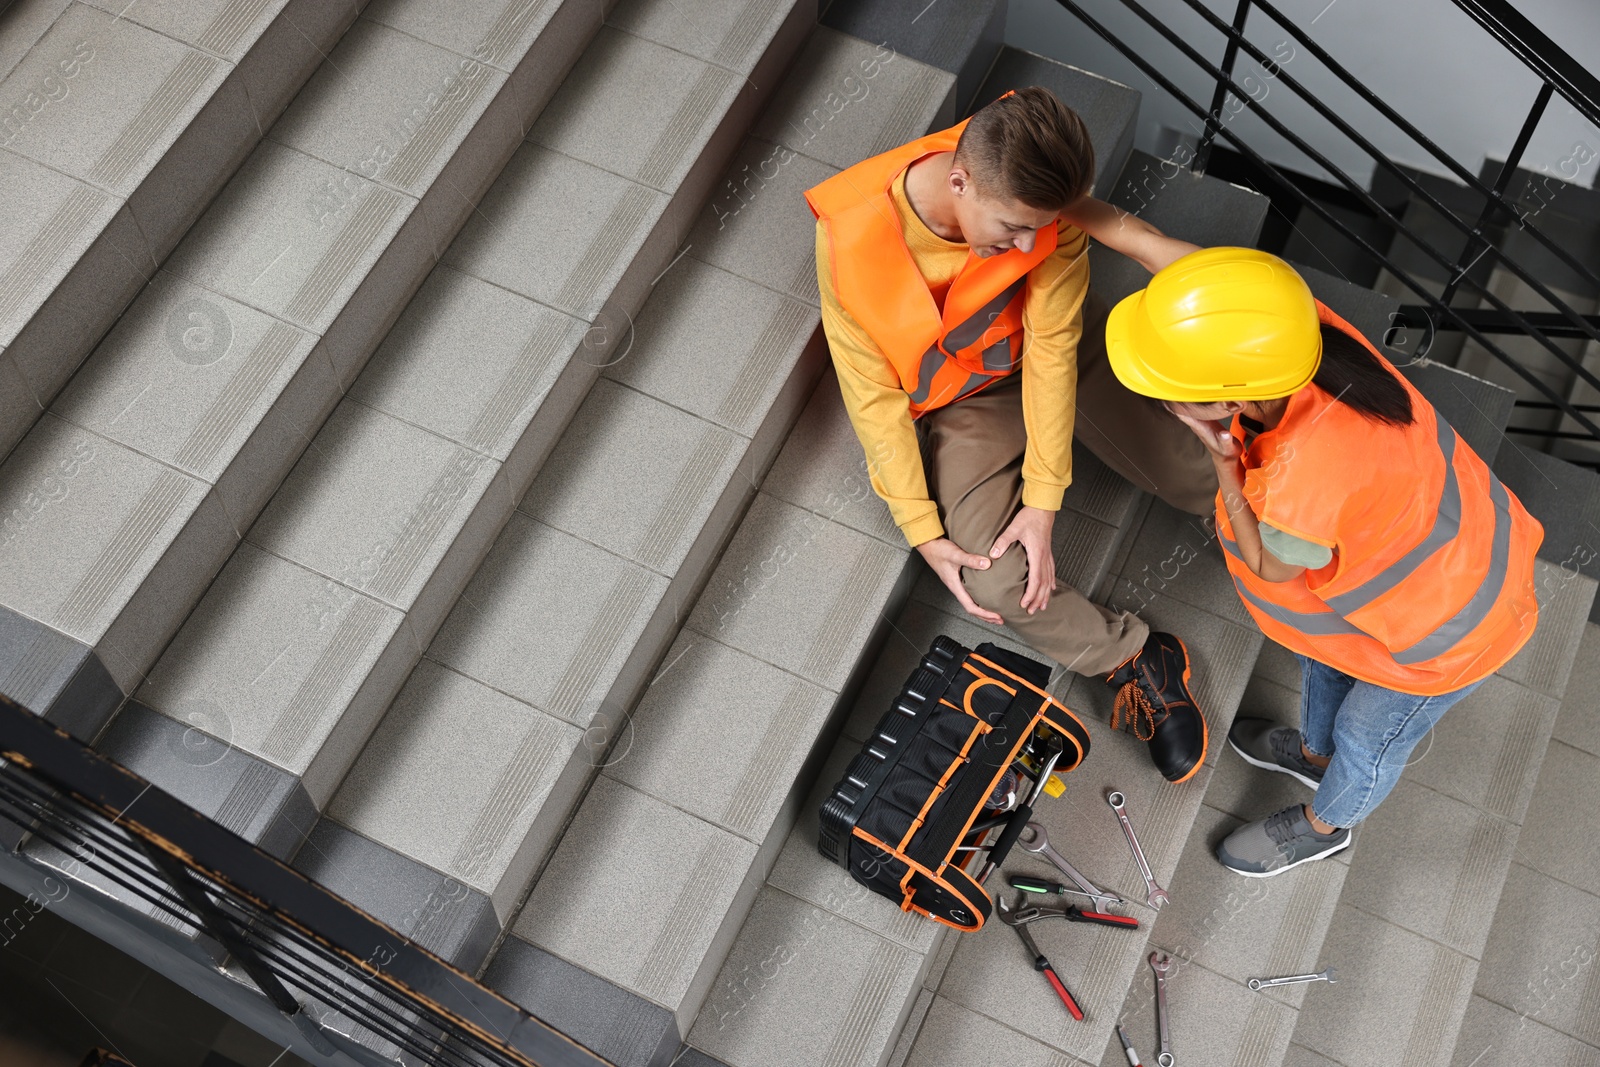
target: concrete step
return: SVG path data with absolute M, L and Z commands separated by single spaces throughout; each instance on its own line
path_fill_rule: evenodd
M 830 374 L 817 386 L 783 455 L 772 461 L 825 359 L 815 306 L 814 223 L 800 193 L 848 161 L 951 121 L 950 75 L 821 27 L 755 129 L 780 141 L 753 140 L 731 170 L 735 180 L 763 158 L 789 158 L 775 176 L 746 190 L 752 199 L 714 198 L 685 255 L 638 317 L 646 351 L 611 368 L 603 386 L 635 409 L 655 405 L 682 423 L 626 430 L 623 422 L 572 427 L 522 507 L 546 523 L 638 559 L 639 548 L 606 505 L 673 479 L 661 466 L 663 443 L 716 429 L 737 465 L 701 472 L 708 511 L 689 516 L 685 531 L 704 549 L 652 560 L 666 588 L 641 599 L 639 638 L 630 634 L 596 680 L 597 700 L 582 710 L 599 745 L 568 756 L 580 781 L 601 771 L 585 795 L 545 799 L 559 824 L 577 808 L 563 837 L 530 825 L 525 847 L 538 859 L 556 847 L 486 975 L 491 985 L 621 1063 L 643 1063 L 675 1051 L 693 1021 L 795 813 L 791 790 L 886 603 L 899 596 L 907 549 L 874 496 Z M 572 890 L 641 857 L 661 874 L 620 918 L 615 900 Z M 853 72 L 873 90 L 855 100 L 855 121 L 807 126 L 843 78 Z M 617 1007 L 604 1019 L 563 992 L 576 986 Z M 574 584 L 530 558 L 516 572 Z M 723 708 L 746 708 L 742 729 L 726 730 Z M 525 891 L 532 869 L 509 874 L 515 900 Z M 725 346 L 697 352 L 709 330 Z M 778 293 L 804 293 L 803 305 Z M 631 453 L 614 455 L 619 437 Z
M 559 382 L 521 436 L 544 438 L 543 455 L 527 462 L 533 484 L 424 653 L 298 855 L 297 865 L 459 964 L 474 969 L 521 901 L 615 742 L 618 756 L 576 815 L 651 842 L 671 842 L 656 824 L 664 818 L 722 858 L 703 873 L 743 877 L 729 864 L 749 863 L 810 744 L 804 735 L 842 681 L 830 664 L 811 669 L 760 643 L 761 605 L 738 605 L 691 624 L 679 650 L 666 651 L 822 367 L 812 261 L 814 222 L 799 193 L 834 169 L 784 144 L 752 139 L 735 155 L 726 189 L 743 180 L 756 205 L 716 196 L 690 230 L 682 256 L 652 264 L 648 301 L 627 310 L 632 325 L 593 363 L 562 353 L 583 388 L 563 398 Z M 548 909 L 532 905 L 490 974 L 504 992 L 522 1000 L 550 968 L 526 963 L 543 946 L 570 957 L 656 1021 L 693 1000 L 691 980 L 713 932 L 721 881 L 678 886 L 687 919 L 661 928 L 660 966 L 645 974 L 619 973 L 605 955 L 619 949 L 615 934 L 565 945 L 580 917 L 549 931 L 532 926 Z M 841 133 L 862 143 L 909 138 L 948 113 L 948 76 L 824 30 L 806 46 L 800 69 L 816 72 L 809 87 L 781 89 L 771 108 L 800 113 L 820 107 L 844 68 L 862 70 L 875 90 Z M 685 779 L 664 773 L 704 712 L 696 688 L 726 686 L 762 683 L 776 715 L 768 741 L 778 762 L 730 779 Z M 850 628 L 835 634 L 829 595 L 869 596 L 879 573 L 893 587 L 905 551 L 818 519 L 816 552 L 859 559 L 860 571 L 809 577 L 819 641 L 860 639 Z M 792 54 L 811 13 L 793 5 L 764 8 L 763 48 Z M 745 528 L 731 552 L 811 515 L 775 498 L 760 497 Z M 492 192 L 483 213 L 502 230 L 532 232 L 532 222 L 503 212 Z M 609 855 L 579 851 L 573 859 L 557 851 L 542 887 L 569 864 L 613 863 Z M 665 652 L 669 666 L 635 713 L 635 703 Z M 439 390 L 416 387 L 405 392 L 420 413 Z M 743 579 L 736 575 L 713 589 L 742 595 Z M 640 742 L 658 720 L 666 732 L 655 745 Z M 587 1006 L 573 1033 L 600 1023 Z M 775 163 L 765 178 L 745 178 L 765 159 Z M 729 809 L 711 784 L 743 797 Z M 774 86 L 776 72 L 758 69 L 753 80 Z M 374 865 L 390 873 L 381 887 L 369 879 Z M 790 615 L 787 635 L 805 628 Z M 860 151 L 842 139 L 832 151 Z M 439 378 L 456 364 L 434 363 Z
M 18 443 L 273 122 L 365 5 L 365 0 L 212 0 L 186 5 L 129 5 L 105 1 L 23 0 L 8 6 L 0 44 L 0 184 L 14 194 L 0 228 L 0 458 Z
M 1208 176 L 1196 176 L 1173 160 L 1163 160 L 1140 150 L 1133 150 L 1105 198 L 1124 211 L 1139 216 L 1167 234 L 1206 247 L 1218 245 L 1254 246 L 1270 207 L 1268 198 L 1254 191 Z M 1151 275 L 1137 263 L 1095 243 L 1090 250 L 1094 288 L 1111 304 L 1147 285 Z
M 1513 443 L 1504 447 L 1493 464 L 1494 472 L 1544 527 L 1544 536 L 1538 555 L 1566 569 L 1600 580 L 1600 473 L 1568 463 L 1553 456 Z
M 257 779 L 286 780 L 285 796 L 236 795 L 238 817 L 284 827 L 300 868 L 450 959 L 476 967 L 519 891 L 499 882 L 509 865 L 530 874 L 510 820 L 555 785 L 551 750 L 573 748 L 587 724 L 571 723 L 588 705 L 591 684 L 641 596 L 667 585 L 639 567 L 513 512 L 602 369 L 632 340 L 624 327 L 664 268 L 761 101 L 752 84 L 771 85 L 811 20 L 802 6 L 757 3 L 730 13 L 752 40 L 725 47 L 740 67 L 722 67 L 597 20 L 572 42 L 592 39 L 509 161 L 292 472 L 155 670 L 138 698 L 173 720 L 196 702 L 217 701 L 231 757 Z M 600 628 L 588 637 L 561 624 L 570 678 L 547 646 L 516 650 L 520 629 L 502 633 L 485 684 L 481 644 L 451 646 L 474 619 L 445 620 L 507 523 L 512 551 L 556 554 L 558 574 L 533 575 L 533 618 L 502 618 L 539 627 L 556 593 Z M 589 602 L 558 575 L 569 562 L 613 583 L 611 600 Z M 647 116 L 652 136 L 620 138 L 615 115 Z M 659 536 L 662 565 L 685 548 L 669 520 Z M 464 735 L 490 748 L 445 744 L 468 721 L 498 728 Z M 392 703 L 392 714 L 346 783 L 346 774 Z M 463 778 L 482 788 L 476 813 L 463 804 Z M 648 30 L 652 13 L 633 4 L 620 12 Z M 436 661 L 412 671 L 444 625 Z M 654 424 L 689 417 L 657 403 Z M 425 789 L 447 784 L 448 799 L 429 803 Z M 482 591 L 466 595 L 469 614 L 488 599 Z M 697 476 L 731 471 L 715 457 Z M 722 445 L 732 435 L 717 430 L 700 444 Z M 315 817 L 331 807 L 345 821 Z M 500 774 L 483 775 L 482 754 Z M 613 404 L 608 418 L 634 414 Z
M 978 92 L 1002 48 L 1007 6 L 999 0 L 972 0 L 959 4 L 928 4 L 926 0 L 832 0 L 823 4 L 821 23 L 840 32 L 893 49 L 895 53 L 956 75 L 955 99 L 957 116 L 964 116 L 993 99 Z
M 1600 625 L 1588 623 L 1518 839 L 1506 884 L 1489 930 L 1469 1005 L 1455 1045 L 1452 1067 L 1501 1067 L 1535 1058 L 1550 1062 L 1583 1063 L 1600 1061 L 1600 1017 L 1595 1010 L 1600 991 L 1595 975 L 1595 944 L 1600 938 L 1600 853 L 1573 825 L 1573 813 L 1594 810 L 1600 778 L 1600 738 L 1593 697 L 1600 673 Z
M 859 649 L 880 632 L 879 615 L 904 598 L 906 548 L 891 523 L 882 540 L 848 527 L 802 484 L 787 484 L 782 495 L 804 499 L 802 507 L 764 489 L 754 500 L 631 716 L 485 975 L 493 986 L 621 1064 L 652 1063 L 673 1053 L 695 1022 L 795 815 L 792 782 L 808 779 L 818 738 L 837 711 Z M 621 1006 L 603 1020 L 558 992 L 575 983 Z M 867 486 L 859 453 L 834 471 L 841 494 Z M 586 891 L 622 867 L 651 873 L 601 895 Z M 839 405 L 836 382 L 828 375 L 817 388 L 820 402 Z M 779 488 L 781 470 L 796 463 L 782 458 L 765 484 Z M 634 655 L 659 657 L 659 645 L 640 641 Z M 740 708 L 737 724 L 727 719 L 728 708 Z
M 599 20 L 589 0 L 543 6 L 527 2 L 484 8 L 435 24 L 388 6 L 354 24 L 94 353 L 0 470 L 0 511 L 10 516 L 1 604 L 47 643 L 50 628 L 87 647 L 110 679 L 106 702 L 135 689 L 342 396 L 515 145 Z M 394 449 L 420 448 L 413 432 L 346 409 L 335 421 L 341 433 L 383 434 Z M 198 707 L 173 713 L 223 738 L 232 724 Z M 312 588 L 319 579 L 301 572 L 299 585 Z M 438 450 L 418 462 L 448 463 Z M 11 650 L 29 657 L 32 640 Z
M 1294 1029 L 1293 1043 L 1348 1067 L 1394 1063 L 1398 1049 L 1406 1062 L 1448 1065 L 1479 976 L 1491 976 L 1487 943 L 1498 905 L 1520 911 L 1526 901 L 1516 880 L 1507 881 L 1522 833 L 1540 833 L 1532 802 L 1560 705 L 1567 692 L 1597 585 L 1592 580 L 1542 560 L 1538 563 L 1539 628 L 1524 650 L 1479 689 L 1452 708 L 1413 757 L 1394 792 L 1358 829 L 1348 874 L 1323 943 L 1321 959 L 1338 967 L 1340 982 L 1307 995 Z
M 692 1050 L 719 1064 L 800 1067 L 817 1063 L 880 1064 L 904 1031 L 913 1034 L 958 936 L 946 928 L 906 911 L 855 882 L 847 872 L 819 856 L 817 811 L 936 635 L 944 633 L 970 647 L 987 640 L 1026 654 L 1026 647 L 913 600 L 898 611 L 881 650 L 851 703 L 839 737 L 826 754 L 736 943 L 688 1040 Z

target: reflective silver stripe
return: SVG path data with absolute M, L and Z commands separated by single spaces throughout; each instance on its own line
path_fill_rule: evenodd
M 930 393 L 933 381 L 939 369 L 948 358 L 935 345 L 927 350 L 922 358 L 919 369 L 917 387 L 910 395 L 911 401 L 919 405 L 926 403 Z
M 1018 279 L 973 314 L 946 332 L 944 341 L 946 350 L 957 352 L 976 343 L 1025 283 L 1025 277 Z M 946 361 L 953 361 L 937 341 L 925 351 L 920 363 L 916 388 L 910 394 L 911 401 L 920 406 L 929 400 L 933 380 Z M 1008 336 L 982 352 L 983 365 L 987 370 L 1010 371 L 1012 363 Z M 969 377 L 952 400 L 961 399 L 990 379 L 989 375 L 972 375 L 969 371 Z
M 1296 612 L 1266 600 L 1250 590 L 1235 576 L 1234 581 L 1242 598 L 1276 620 L 1302 633 L 1315 636 L 1350 635 L 1371 636 L 1336 613 L 1304 613 Z
M 1001 339 L 983 350 L 982 357 L 983 366 L 989 370 L 1002 372 L 1012 370 L 1012 355 L 1009 337 Z
M 1489 568 L 1482 582 L 1472 597 L 1458 613 L 1421 641 L 1406 649 L 1393 653 L 1395 660 L 1403 664 L 1413 664 L 1429 660 L 1448 651 L 1486 619 L 1493 607 L 1498 601 L 1507 576 L 1512 525 L 1508 493 L 1498 479 L 1490 474 L 1490 494 L 1495 510 L 1495 523 Z
M 1354 634 L 1364 636 L 1370 636 L 1335 612 L 1317 613 L 1302 613 L 1280 606 L 1254 593 L 1235 575 L 1230 574 L 1241 597 L 1270 617 L 1302 633 L 1319 636 Z M 1225 551 L 1244 564 L 1236 542 L 1225 537 L 1219 530 L 1218 539 Z
M 1026 276 L 1016 280 L 967 318 L 948 330 L 944 336 L 944 347 L 947 352 L 955 353 L 979 341 L 983 334 L 1022 288 Z
M 968 379 L 952 399 L 952 403 L 966 396 L 983 386 L 997 380 L 997 376 L 977 373 L 969 373 Z
M 1343 615 L 1352 614 L 1404 582 L 1430 557 L 1459 534 L 1461 514 L 1460 486 L 1452 463 L 1457 435 L 1442 416 L 1436 416 L 1438 443 L 1444 457 L 1446 477 L 1432 529 L 1424 539 L 1393 564 L 1352 590 L 1325 599 L 1331 608 Z
M 1500 597 L 1508 572 L 1512 522 L 1509 510 L 1509 496 L 1503 484 L 1491 474 L 1489 490 L 1496 515 L 1488 572 L 1470 600 L 1450 619 L 1409 648 L 1389 653 L 1398 664 L 1411 665 L 1428 661 L 1449 651 L 1485 620 Z M 1327 613 L 1305 613 L 1292 611 L 1255 594 L 1235 575 L 1230 573 L 1241 597 L 1270 617 L 1307 635 L 1320 636 L 1351 634 L 1370 635 L 1335 611 Z M 1223 536 L 1219 529 L 1218 539 L 1224 550 L 1243 563 L 1237 543 Z

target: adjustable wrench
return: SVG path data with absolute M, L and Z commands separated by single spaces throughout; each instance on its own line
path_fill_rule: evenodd
M 1107 794 L 1108 804 L 1116 814 L 1129 845 L 1134 860 L 1147 887 L 1147 906 L 1158 911 L 1170 898 L 1166 890 L 1157 883 L 1127 816 L 1124 805 L 1125 797 L 1120 791 L 1113 790 Z
M 1116 893 L 1098 888 L 1067 862 L 1051 845 L 1045 827 L 1037 822 L 1029 822 L 1017 842 L 1026 851 L 1044 856 L 1068 878 L 1080 887 L 1094 902 L 1097 908 L 1105 910 L 1112 904 L 1124 904 L 1128 903 Z
M 1148 961 L 1155 974 L 1157 1019 L 1160 1048 L 1156 1061 L 1158 1067 L 1173 1067 L 1175 1060 L 1170 1048 L 1165 982 L 1167 973 L 1170 968 L 1171 960 L 1167 954 L 1157 951 L 1150 954 Z

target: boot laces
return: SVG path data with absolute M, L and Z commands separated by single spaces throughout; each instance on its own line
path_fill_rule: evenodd
M 1156 710 L 1143 688 L 1135 681 L 1130 681 L 1121 687 L 1116 694 L 1110 725 L 1113 730 L 1128 729 L 1140 740 L 1148 742 L 1154 737 L 1156 722 Z

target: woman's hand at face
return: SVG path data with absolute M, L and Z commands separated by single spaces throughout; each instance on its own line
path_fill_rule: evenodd
M 1176 412 L 1172 413 L 1192 430 L 1214 457 L 1227 460 L 1237 459 L 1242 451 L 1240 444 L 1230 431 L 1217 422 Z

